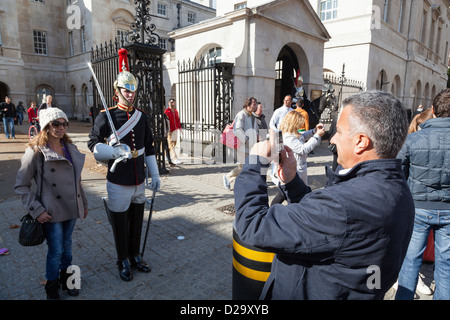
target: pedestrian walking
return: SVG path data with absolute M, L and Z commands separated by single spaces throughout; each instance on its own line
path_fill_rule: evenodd
M 414 229 L 409 244 L 408 250 L 398 277 L 398 289 L 396 295 L 396 300 L 413 300 L 423 256 L 427 244 L 427 240 L 430 232 L 434 232 L 435 258 L 435 265 L 434 278 L 436 287 L 434 292 L 433 299 L 438 300 L 450 300 L 450 173 L 449 169 L 450 145 L 448 138 L 450 134 L 450 89 L 446 89 L 436 96 L 431 107 L 433 118 L 426 121 L 420 125 L 421 130 L 409 134 L 401 151 L 398 156 L 402 161 L 403 170 L 414 199 L 415 211 Z
M 148 187 L 152 190 L 158 191 L 161 183 L 153 143 L 153 138 L 147 115 L 142 111 L 135 107 L 137 84 L 136 78 L 128 70 L 127 53 L 126 49 L 119 49 L 119 65 L 121 69 L 114 84 L 115 99 L 118 101 L 117 105 L 101 111 L 97 117 L 89 135 L 88 148 L 93 151 L 96 160 L 108 160 L 107 187 L 108 198 L 106 209 L 112 227 L 117 255 L 117 262 L 120 278 L 125 281 L 129 281 L 133 279 L 132 267 L 141 272 L 147 273 L 151 271 L 150 265 L 145 262 L 140 254 L 140 245 L 145 205 L 146 171 L 151 175 L 151 182 Z
M 7 139 L 15 139 L 15 127 L 14 123 L 17 118 L 15 105 L 11 102 L 11 98 L 8 96 L 5 97 L 5 101 L 1 104 L 0 108 L 3 112 L 3 121 L 5 133 Z
M 266 117 L 263 111 L 264 108 L 261 102 L 257 102 L 257 107 L 255 111 L 253 112 L 253 116 L 255 117 L 258 133 L 258 141 L 261 141 L 266 139 L 268 132 L 268 126 L 266 121 Z
M 273 141 L 260 142 L 254 147 L 241 173 L 236 180 L 234 192 L 236 213 L 235 220 L 235 229 L 240 240 L 248 245 L 275 253 L 270 273 L 261 295 L 261 299 L 383 299 L 387 291 L 395 282 L 408 246 L 414 220 L 414 203 L 402 171 L 401 162 L 396 156 L 406 138 L 409 122 L 404 108 L 400 101 L 388 93 L 377 91 L 366 91 L 343 100 L 343 109 L 337 124 L 337 132 L 332 139 L 338 150 L 338 162 L 343 168 L 336 174 L 326 167 L 328 179 L 326 186 L 313 192 L 303 182 L 297 173 L 297 164 L 292 150 L 285 146 L 280 154 L 272 152 Z M 288 200 L 288 205 L 275 205 L 269 208 L 265 171 L 272 159 L 277 160 L 281 156 L 278 173 L 282 189 Z
M 16 108 L 16 112 L 17 116 L 18 124 L 22 125 L 23 123 L 24 115 L 25 111 L 25 107 L 23 106 L 23 102 L 21 101 L 19 101 L 18 106 Z
M 70 276 L 67 270 L 72 264 L 72 235 L 77 218 L 84 219 L 88 214 L 87 200 L 81 184 L 81 173 L 84 165 L 85 157 L 72 142 L 66 131 L 68 124 L 68 119 L 65 113 L 57 108 L 41 111 L 41 123 L 43 130 L 29 143 L 21 160 L 21 166 L 18 171 L 14 188 L 15 193 L 20 196 L 24 207 L 31 216 L 39 222 L 45 225 L 47 244 L 48 248 L 46 262 L 46 271 L 45 276 L 47 280 L 45 287 L 47 299 L 54 300 L 60 299 L 59 286 L 71 296 L 79 295 L 79 288 L 69 287 L 67 282 Z M 32 189 L 32 180 L 39 186 L 42 182 L 42 194 L 36 194 Z
M 245 159 L 248 155 L 252 146 L 258 141 L 258 127 L 254 116 L 253 115 L 257 107 L 256 100 L 254 97 L 250 97 L 245 100 L 243 109 L 235 115 L 233 131 L 237 139 L 241 142 L 239 147 L 237 150 L 237 159 L 238 165 L 228 173 L 223 175 L 223 184 L 226 189 L 230 191 L 231 184 L 241 172 Z

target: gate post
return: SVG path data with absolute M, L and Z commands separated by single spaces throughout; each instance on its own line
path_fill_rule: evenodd
M 131 31 L 126 34 L 125 38 L 117 39 L 113 42 L 92 50 L 91 62 L 106 98 L 109 106 L 115 104 L 112 100 L 113 92 L 113 84 L 119 71 L 118 60 L 118 50 L 123 47 L 128 50 L 128 59 L 130 66 L 130 71 L 138 81 L 138 88 L 136 92 L 136 106 L 144 111 L 148 117 L 153 136 L 156 158 L 161 175 L 168 172 L 165 166 L 165 157 L 163 145 L 164 141 L 163 123 L 164 103 L 163 72 L 163 54 L 167 51 L 159 47 L 159 36 L 153 32 L 157 27 L 150 22 L 151 18 L 150 9 L 150 0 L 135 0 L 136 8 L 135 21 L 130 24 Z M 93 85 L 94 112 L 98 113 L 99 98 L 95 85 Z

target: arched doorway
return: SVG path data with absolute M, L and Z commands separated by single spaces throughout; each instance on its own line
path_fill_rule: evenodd
M 277 59 L 275 66 L 276 75 L 275 84 L 275 88 L 274 109 L 278 108 L 283 104 L 283 100 L 286 95 L 292 94 L 293 89 L 297 71 L 299 68 L 299 64 L 296 56 L 294 52 L 290 46 L 285 45 L 280 52 Z
M 4 102 L 5 101 L 5 97 L 10 94 L 9 86 L 2 82 L 0 82 L 0 103 Z
M 52 104 L 57 105 L 57 103 L 53 93 L 54 91 L 49 87 L 45 85 L 41 85 L 37 87 L 36 92 L 37 106 L 39 107 L 41 104 L 46 102 L 46 98 L 49 94 L 50 95 L 53 97 L 52 102 Z
M 283 104 L 283 100 L 286 95 L 291 95 L 295 93 L 294 87 L 298 71 L 303 78 L 303 85 L 306 93 L 307 91 L 309 76 L 309 66 L 307 57 L 302 47 L 296 43 L 290 43 L 283 46 L 277 58 L 275 65 L 276 77 L 275 81 L 274 110 Z

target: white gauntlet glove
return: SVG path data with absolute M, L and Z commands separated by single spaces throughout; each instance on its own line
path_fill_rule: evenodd
M 155 191 L 159 191 L 161 184 L 160 178 L 155 155 L 150 155 L 152 156 L 147 156 L 145 157 L 146 169 L 151 177 L 151 182 L 148 186 L 151 190 Z
M 122 161 L 126 162 L 127 160 L 132 158 L 132 155 L 129 146 L 122 144 L 118 144 L 114 146 L 110 146 L 106 144 L 102 143 L 97 143 L 94 148 L 94 156 L 97 161 L 108 161 L 112 159 L 116 159 L 110 169 L 111 172 L 114 172 L 116 167 L 118 163 Z
M 117 159 L 121 158 L 126 159 L 131 159 L 132 157 L 130 149 L 127 145 L 123 144 L 119 144 L 112 146 L 103 143 L 99 143 L 95 145 L 93 152 L 95 159 L 99 161 L 107 161 L 113 159 Z

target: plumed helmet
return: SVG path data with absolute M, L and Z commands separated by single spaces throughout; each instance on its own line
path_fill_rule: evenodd
M 118 74 L 118 75 L 116 80 L 114 84 L 115 89 L 120 88 L 124 88 L 130 91 L 135 92 L 137 88 L 137 81 L 134 76 L 133 74 L 128 71 L 123 71 Z
M 117 91 L 118 88 L 124 88 L 130 91 L 135 92 L 137 89 L 137 81 L 133 74 L 129 70 L 127 55 L 127 50 L 123 48 L 118 50 L 119 56 L 119 64 L 120 72 L 117 77 L 114 83 L 114 87 Z

